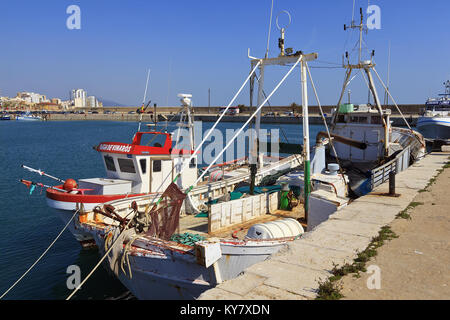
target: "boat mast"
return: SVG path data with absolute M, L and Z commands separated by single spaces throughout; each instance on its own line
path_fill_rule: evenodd
M 337 116 L 339 111 L 339 107 L 341 103 L 346 89 L 350 81 L 349 80 L 353 70 L 362 70 L 366 73 L 369 90 L 372 94 L 377 109 L 380 114 L 385 131 L 384 148 L 385 154 L 388 154 L 389 138 L 389 132 L 388 124 L 383 116 L 383 112 L 379 98 L 374 84 L 373 79 L 371 72 L 375 65 L 373 62 L 374 50 L 372 51 L 370 60 L 362 61 L 362 33 L 368 30 L 364 25 L 363 15 L 362 8 L 360 8 L 360 24 L 356 26 L 353 20 L 350 26 L 344 25 L 344 31 L 347 31 L 347 29 L 359 29 L 359 47 L 358 60 L 357 64 L 351 64 L 349 57 L 348 52 L 346 52 L 345 57 L 347 59 L 347 63 L 342 66 L 346 69 L 346 75 L 345 79 L 335 113 L 332 122 L 332 127 L 333 129 L 337 121 Z
M 143 113 L 145 109 L 144 105 L 145 105 L 146 98 L 148 86 L 149 77 L 150 73 L 150 67 L 148 70 L 146 84 L 145 88 L 144 95 L 142 103 L 142 108 L 141 106 L 142 111 L 139 116 L 139 123 L 137 132 L 138 131 L 139 133 L 141 126 L 142 119 L 143 117 Z
M 309 198 L 311 191 L 311 183 L 310 160 L 309 133 L 308 108 L 307 81 L 306 80 L 307 73 L 306 66 L 306 62 L 302 58 L 301 65 L 301 76 L 302 98 L 303 127 L 303 140 L 304 168 L 304 206 L 305 218 L 306 222 L 308 221 L 309 205 Z
M 180 117 L 180 122 L 176 125 L 179 127 L 186 127 L 188 128 L 190 143 L 190 149 L 192 152 L 195 148 L 194 147 L 194 132 L 193 127 L 194 127 L 192 111 L 192 99 L 191 101 L 192 95 L 190 94 L 182 94 L 184 93 L 178 94 L 178 96 L 183 106 L 186 108 L 187 124 L 183 123 L 183 118 L 184 111 Z M 178 135 L 176 143 L 177 144 L 178 144 L 179 134 Z
M 450 80 L 447 80 L 447 81 L 443 83 L 443 84 L 445 88 L 445 93 L 443 94 L 439 94 L 439 96 L 444 96 L 444 98 L 448 98 L 446 97 L 450 96 Z
M 260 74 L 258 92 L 258 107 L 265 101 L 263 95 L 264 67 L 271 65 L 279 65 L 283 66 L 290 65 L 298 61 L 301 55 L 301 83 L 302 101 L 303 123 L 303 138 L 304 174 L 304 206 L 306 222 L 308 217 L 309 207 L 309 198 L 311 191 L 310 151 L 309 148 L 309 123 L 307 85 L 307 62 L 312 61 L 317 59 L 318 55 L 317 53 L 305 54 L 300 51 L 294 53 L 292 48 L 285 48 L 284 43 L 286 27 L 280 28 L 277 16 L 277 25 L 281 35 L 278 41 L 280 52 L 278 57 L 271 58 L 267 57 L 260 59 L 247 55 L 251 60 L 251 64 L 252 70 L 260 62 Z M 255 180 L 254 176 L 256 172 L 251 171 L 251 183 L 250 188 L 251 192 Z M 253 84 L 253 76 L 250 85 L 250 104 L 252 104 Z M 283 11 L 289 16 L 289 25 L 291 22 L 291 17 L 288 11 Z M 253 151 L 257 150 L 254 146 Z
M 387 80 L 385 94 L 384 105 L 387 106 L 389 101 L 388 90 L 389 92 L 390 78 L 390 69 L 391 51 L 391 43 L 389 40 L 388 58 L 388 65 Z

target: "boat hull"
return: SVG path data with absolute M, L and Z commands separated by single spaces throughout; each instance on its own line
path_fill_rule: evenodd
M 445 140 L 450 139 L 450 117 L 441 117 L 437 118 L 431 117 L 420 117 L 418 120 L 417 127 L 418 131 L 427 139 L 440 140 Z
M 84 231 L 79 228 L 77 221 L 78 217 L 77 216 L 69 223 L 68 228 L 69 230 L 82 247 L 85 248 L 95 247 L 96 245 L 95 241 L 91 234 Z M 53 209 L 59 217 L 60 217 L 64 224 L 67 224 L 75 212 L 74 210 Z
M 83 205 L 83 209 L 87 211 L 93 210 L 97 206 L 109 201 L 120 199 L 127 197 L 127 194 L 119 195 L 85 195 L 65 193 L 49 188 L 46 193 L 46 197 L 47 205 L 55 211 L 65 224 L 69 222 L 75 211 L 79 209 L 81 204 Z M 75 238 L 84 247 L 90 247 L 95 246 L 95 242 L 91 234 L 83 231 L 77 226 L 77 221 L 78 217 L 75 217 L 69 224 L 68 228 Z M 143 194 L 138 194 L 134 196 L 139 196 Z
M 266 241 L 221 240 L 220 246 L 222 255 L 213 265 L 206 267 L 198 262 L 195 252 L 195 248 L 168 241 L 163 241 L 159 239 L 151 240 L 146 239 L 144 243 L 134 242 L 132 247 L 125 253 L 121 250 L 118 261 L 122 260 L 122 254 L 128 255 L 129 265 L 123 265 L 116 275 L 123 285 L 127 287 L 134 296 L 141 300 L 195 300 L 204 292 L 214 287 L 223 281 L 233 279 L 250 266 L 265 260 L 270 256 L 286 246 L 286 242 L 294 240 L 285 238 L 279 240 L 275 239 Z M 104 254 L 105 236 L 102 232 L 92 232 L 93 235 L 102 255 Z

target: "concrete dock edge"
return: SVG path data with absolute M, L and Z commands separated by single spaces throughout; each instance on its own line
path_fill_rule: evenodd
M 198 300 L 250 300 L 254 299 L 265 300 L 275 299 L 286 300 L 299 300 L 315 298 L 320 282 L 330 277 L 333 265 L 341 266 L 354 260 L 359 252 L 364 250 L 368 245 L 373 237 L 377 236 L 381 228 L 393 221 L 398 213 L 406 208 L 420 191 L 426 187 L 429 182 L 449 160 L 450 151 L 446 148 L 444 152 L 432 152 L 396 176 L 396 193 L 401 195 L 397 197 L 380 196 L 388 191 L 388 182 L 374 189 L 372 193 L 358 199 L 348 206 L 331 215 L 329 219 L 316 228 L 266 260 L 247 268 L 239 277 L 225 282 L 212 289 L 205 291 Z

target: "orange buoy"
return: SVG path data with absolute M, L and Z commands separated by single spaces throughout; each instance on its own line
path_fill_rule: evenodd
M 63 186 L 63 189 L 69 191 L 70 191 L 78 186 L 76 181 L 74 179 L 70 179 L 70 178 L 66 180 Z

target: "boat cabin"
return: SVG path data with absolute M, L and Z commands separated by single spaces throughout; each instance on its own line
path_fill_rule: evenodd
M 424 114 L 426 116 L 446 116 L 449 114 L 450 110 L 450 98 L 444 97 L 446 98 L 433 99 L 431 98 L 427 100 Z
M 383 110 L 383 114 L 367 105 L 360 105 L 356 107 L 352 104 L 344 104 L 339 108 L 333 133 L 340 136 L 363 142 L 368 146 L 364 149 L 362 149 L 336 141 L 334 144 L 339 158 L 349 160 L 355 162 L 378 161 L 384 158 L 386 154 L 385 149 L 385 142 L 387 146 L 390 141 L 390 126 L 391 128 L 390 118 L 391 110 Z M 387 126 L 385 129 L 384 122 Z
M 139 194 L 151 192 L 163 192 L 181 170 L 183 164 L 182 160 L 186 161 L 191 156 L 193 151 L 184 149 L 178 150 L 174 148 L 170 133 L 154 132 L 137 132 L 135 135 L 131 144 L 116 142 L 104 142 L 99 144 L 95 149 L 101 153 L 106 172 L 106 178 L 79 179 L 79 188 L 84 189 L 92 189 L 85 194 Z M 193 184 L 197 178 L 197 160 L 195 156 L 189 165 L 178 179 L 177 183 L 180 188 L 186 188 Z

